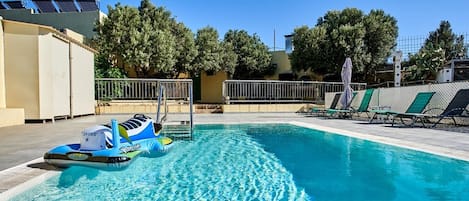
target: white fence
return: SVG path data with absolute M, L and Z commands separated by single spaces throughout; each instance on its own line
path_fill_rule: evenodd
M 96 92 L 95 98 L 99 101 L 112 100 L 158 100 L 159 86 L 162 85 L 166 87 L 166 96 L 168 100 L 186 100 L 190 97 L 189 90 L 192 86 L 192 80 L 188 79 L 129 79 L 99 78 L 95 80 Z
M 227 80 L 223 82 L 223 97 L 226 102 L 257 102 L 270 103 L 277 102 L 275 103 L 284 102 L 305 102 L 324 103 L 325 93 L 330 92 L 339 92 L 344 90 L 343 84 L 340 82 L 329 82 L 307 81 L 285 81 L 263 80 Z M 351 83 L 351 87 L 355 90 L 362 90 L 366 88 L 366 83 Z

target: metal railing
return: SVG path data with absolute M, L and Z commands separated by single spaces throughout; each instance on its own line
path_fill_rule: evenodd
M 325 93 L 330 92 L 339 92 L 344 90 L 343 84 L 340 82 L 329 82 L 307 81 L 285 81 L 263 80 L 227 80 L 223 82 L 223 97 L 226 103 L 239 102 L 261 102 L 265 103 L 292 102 L 304 102 L 323 103 L 325 98 Z M 350 83 L 353 90 L 362 90 L 366 88 L 366 83 Z
M 188 100 L 190 93 L 189 89 L 192 88 L 192 80 L 188 79 L 133 79 L 97 78 L 95 81 L 95 98 L 99 101 L 122 100 L 157 100 L 159 93 L 159 85 L 163 85 L 166 90 L 166 98 L 169 100 Z

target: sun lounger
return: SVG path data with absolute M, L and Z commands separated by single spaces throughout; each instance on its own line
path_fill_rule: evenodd
M 334 97 L 329 108 L 321 108 L 315 107 L 310 110 L 307 114 L 307 115 L 311 115 L 324 116 L 326 111 L 329 109 L 335 109 L 337 107 L 337 103 L 338 103 L 341 96 L 341 93 L 336 93 L 334 96 Z
M 384 119 L 389 119 L 389 115 L 394 115 L 393 122 L 394 125 L 394 119 L 396 118 L 400 118 L 403 123 L 403 118 L 407 118 L 411 117 L 413 121 L 412 124 L 414 124 L 416 120 L 421 120 L 418 115 L 422 114 L 435 92 L 419 92 L 415 97 L 413 101 L 409 106 L 407 110 L 403 113 L 390 110 L 372 110 L 369 112 L 373 113 L 372 117 L 370 118 L 369 123 L 373 123 L 371 122 L 379 115 L 384 115 L 387 117 Z
M 467 107 L 469 103 L 469 89 L 460 89 L 455 95 L 446 108 L 447 109 L 444 109 L 442 113 L 438 115 L 425 115 L 425 118 L 438 118 L 438 120 L 431 126 L 434 127 L 444 119 L 447 118 L 451 118 L 456 126 L 457 124 L 455 117 L 469 117 L 469 112 L 467 109 Z M 443 110 L 441 108 L 435 108 L 428 110 L 431 111 L 436 109 L 441 110 Z
M 352 107 L 349 108 L 351 109 L 330 109 L 326 112 L 329 116 L 330 117 L 336 116 L 340 118 L 345 118 L 349 117 L 352 118 L 352 115 L 356 113 L 359 114 L 364 112 L 368 115 L 369 110 L 368 109 L 374 89 L 367 89 L 363 97 L 360 105 L 358 109 L 356 109 Z

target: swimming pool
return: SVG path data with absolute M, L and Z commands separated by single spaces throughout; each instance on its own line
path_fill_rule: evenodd
M 171 151 L 164 155 L 149 155 L 140 157 L 124 171 L 103 171 L 82 167 L 73 167 L 65 170 L 59 175 L 48 180 L 17 196 L 12 200 L 463 200 L 469 198 L 469 162 L 461 161 L 401 148 L 343 136 L 287 124 L 242 124 L 240 125 L 197 125 L 195 129 L 194 141 L 178 141 Z

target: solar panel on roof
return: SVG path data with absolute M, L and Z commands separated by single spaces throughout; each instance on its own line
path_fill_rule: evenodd
M 53 4 L 51 0 L 33 0 L 33 2 L 36 6 L 38 9 L 40 13 L 46 13 L 57 12 L 57 11 Z
M 3 2 L 5 3 L 12 9 L 21 9 L 25 8 L 22 2 L 23 1 L 5 1 L 7 2 Z
M 4 5 L 0 2 L 0 9 L 7 9 Z
M 80 10 L 76 7 L 76 6 L 73 0 L 57 0 L 55 1 L 59 8 L 61 12 L 76 12 Z
M 77 2 L 80 6 L 82 11 L 94 11 L 99 9 L 97 4 L 96 0 L 77 0 Z

